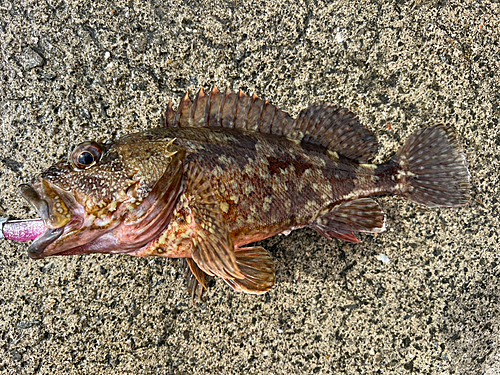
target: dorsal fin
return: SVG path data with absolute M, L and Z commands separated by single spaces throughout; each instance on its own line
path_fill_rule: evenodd
M 345 157 L 361 162 L 369 162 L 375 155 L 378 149 L 378 144 L 374 134 L 359 123 L 358 118 L 351 112 L 343 108 L 338 108 L 329 104 L 314 104 L 301 111 L 295 121 L 284 111 L 254 95 L 248 96 L 241 89 L 238 93 L 227 90 L 223 94 L 214 86 L 207 96 L 201 88 L 192 103 L 187 92 L 180 103 L 178 109 L 175 114 L 170 103 L 162 118 L 162 126 L 171 127 L 197 126 L 202 127 L 221 127 L 241 129 L 264 133 L 284 136 L 291 139 L 324 147 Z
M 199 126 L 206 127 L 223 127 L 249 130 L 282 135 L 281 129 L 286 125 L 293 122 L 292 118 L 285 112 L 254 95 L 250 97 L 240 90 L 238 93 L 232 92 L 228 89 L 222 94 L 215 86 L 207 96 L 201 88 L 192 103 L 187 92 L 181 101 L 178 110 L 174 112 L 170 102 L 167 109 L 162 116 L 162 126 L 169 127 Z
M 175 115 L 176 115 L 174 110 L 173 109 L 172 105 L 172 101 L 170 100 L 166 110 L 165 111 L 161 116 L 161 127 L 170 127 L 174 125 L 168 125 L 174 123 Z
M 193 125 L 193 121 L 191 117 L 189 115 L 191 111 L 191 108 L 193 104 L 190 99 L 189 96 L 189 92 L 186 92 L 180 103 L 174 119 L 176 123 L 177 123 L 179 127 L 191 126 Z
M 369 130 L 360 124 L 358 119 L 353 113 L 346 109 L 335 107 L 329 104 L 316 103 L 301 111 L 295 122 L 292 132 L 286 135 L 293 139 L 299 139 L 304 142 L 320 145 L 343 156 L 357 161 L 361 163 L 369 162 L 376 154 L 378 150 L 378 143 L 374 134 Z

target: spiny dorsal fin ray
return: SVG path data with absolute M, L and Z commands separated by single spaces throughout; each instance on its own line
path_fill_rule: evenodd
M 210 101 L 207 109 L 208 115 L 208 121 L 206 126 L 220 126 L 220 122 L 222 113 L 222 107 L 224 103 L 225 96 L 214 86 L 210 94 Z
M 191 211 L 192 216 L 191 219 L 194 223 L 191 237 L 192 247 L 192 256 L 194 261 L 201 270 L 210 276 L 217 276 L 225 279 L 244 278 L 237 265 L 234 253 L 234 246 L 223 218 L 219 203 L 214 195 L 210 181 L 206 179 L 201 169 L 196 164 L 192 163 L 188 166 L 187 177 L 187 182 L 188 190 L 186 194 L 187 203 Z
M 170 100 L 166 110 L 162 113 L 161 118 L 161 127 L 169 127 L 169 124 L 174 123 L 176 113 L 173 109 L 172 105 L 172 101 Z
M 192 125 L 190 126 L 202 127 L 206 126 L 207 120 L 207 109 L 209 106 L 208 102 L 210 97 L 205 94 L 202 87 L 200 88 L 191 107 L 190 116 L 192 120 Z
M 238 93 L 232 92 L 228 89 L 226 89 L 221 115 L 221 126 L 227 128 L 234 128 L 236 112 L 237 107 L 239 98 Z M 216 124 L 213 125 L 217 126 Z
M 248 123 L 249 111 L 251 107 L 252 103 L 252 97 L 248 96 L 240 90 L 238 95 L 238 99 L 235 117 L 234 127 L 238 129 L 245 129 L 249 130 L 248 127 Z
M 193 121 L 191 117 L 190 116 L 191 108 L 193 104 L 190 99 L 189 96 L 189 92 L 186 92 L 179 105 L 179 107 L 176 113 L 175 120 L 179 127 L 191 126 L 193 125 Z
M 378 149 L 378 144 L 374 134 L 360 124 L 356 116 L 350 111 L 327 104 L 314 104 L 300 112 L 299 116 L 294 120 L 285 112 L 270 103 L 259 98 L 254 94 L 250 97 L 240 90 L 237 94 L 228 89 L 222 94 L 215 86 L 207 96 L 201 88 L 192 103 L 189 98 L 188 93 L 182 99 L 177 112 L 173 115 L 170 105 L 166 112 L 164 125 L 170 127 L 198 126 L 203 127 L 220 127 L 233 128 L 285 136 L 291 139 L 321 146 L 348 158 L 361 162 L 369 162 L 375 155 Z
M 261 294 L 266 292 L 271 289 L 275 282 L 275 270 L 274 263 L 270 255 L 264 248 L 257 246 L 258 247 L 235 248 L 236 262 L 241 272 L 245 277 L 242 279 L 237 279 L 225 280 L 226 283 L 237 292 L 245 292 L 255 294 Z

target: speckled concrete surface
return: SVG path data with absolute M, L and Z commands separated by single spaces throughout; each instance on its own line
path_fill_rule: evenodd
M 90 256 L 29 260 L 26 244 L 1 242 L 0 267 L 0 372 L 7 374 L 403 374 L 496 374 L 499 367 L 498 337 L 499 321 L 498 201 L 500 138 L 499 128 L 500 6 L 489 1 L 323 2 L 269 0 L 265 2 L 115 1 L 99 6 L 90 1 L 4 1 L 0 3 L 0 99 L 2 115 L 0 161 L 0 205 L 8 215 L 26 218 L 36 215 L 16 193 L 16 186 L 65 155 L 72 144 L 88 139 L 106 139 L 158 125 L 160 111 L 170 99 L 177 100 L 184 91 L 215 85 L 254 92 L 294 114 L 314 100 L 329 101 L 353 109 L 381 141 L 380 161 L 386 159 L 420 126 L 441 122 L 453 124 L 461 138 L 470 164 L 474 195 L 468 207 L 453 209 L 427 209 L 397 198 L 378 198 L 388 215 L 389 231 L 378 236 L 362 235 L 363 244 L 349 244 L 325 240 L 307 229 L 263 242 L 277 260 L 277 286 L 265 296 L 236 295 L 218 281 L 208 294 L 207 302 L 190 304 L 177 262 L 114 256 Z M 389 265 L 378 260 L 380 253 L 388 256 Z

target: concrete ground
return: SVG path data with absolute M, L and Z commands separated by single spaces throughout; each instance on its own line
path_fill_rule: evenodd
M 0 102 L 1 108 L 0 205 L 7 215 L 22 218 L 35 217 L 35 213 L 18 195 L 15 188 L 66 155 L 73 144 L 89 139 L 109 139 L 158 125 L 161 110 L 171 98 L 176 102 L 185 91 L 213 85 L 254 92 L 295 115 L 311 101 L 327 101 L 353 109 L 381 142 L 379 162 L 389 158 L 417 127 L 443 122 L 454 126 L 464 147 L 471 170 L 472 199 L 466 207 L 451 209 L 428 209 L 395 197 L 376 198 L 388 214 L 388 231 L 379 235 L 361 235 L 362 245 L 326 240 L 308 229 L 262 242 L 276 259 L 277 285 L 264 296 L 236 294 L 218 280 L 203 303 L 190 304 L 178 262 L 162 260 L 100 255 L 30 260 L 25 243 L 2 242 L 0 258 L 0 373 L 5 374 L 451 374 L 499 374 L 500 263 L 498 258 L 500 133 L 499 128 L 500 4 L 488 1 L 259 1 L 109 1 L 102 5 L 77 0 L 11 1 L 0 2 Z

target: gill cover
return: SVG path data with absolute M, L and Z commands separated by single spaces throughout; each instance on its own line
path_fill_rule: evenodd
M 170 162 L 160 179 L 156 183 L 152 189 L 137 207 L 130 211 L 122 224 L 124 228 L 118 241 L 124 244 L 136 244 L 135 248 L 141 247 L 157 237 L 167 226 L 170 221 L 175 205 L 183 189 L 182 183 L 183 169 L 183 161 L 185 157 L 185 150 L 179 150 L 169 156 Z

